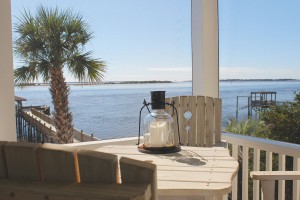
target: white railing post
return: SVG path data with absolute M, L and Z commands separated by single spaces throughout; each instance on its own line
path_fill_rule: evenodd
M 262 184 L 262 200 L 275 200 L 275 181 L 272 180 L 272 181 L 263 180 L 261 184 Z
M 285 180 L 279 180 L 278 183 L 278 200 L 285 200 Z M 279 171 L 285 171 L 286 169 L 285 162 L 286 164 L 286 156 L 283 154 L 279 154 Z
M 232 200 L 238 200 L 238 174 L 233 178 L 232 189 Z M 234 144 L 232 144 L 232 156 L 237 162 L 238 160 L 238 145 Z
M 300 198 L 300 181 L 298 180 L 294 180 L 293 183 L 293 200 L 299 200 Z M 293 162 L 293 171 L 299 171 L 300 169 L 300 158 L 294 157 Z
M 243 146 L 243 150 L 242 157 L 243 155 L 242 161 L 243 159 L 242 166 L 242 178 L 243 182 L 242 189 L 242 194 L 243 200 L 248 200 L 248 177 L 249 169 L 248 171 L 249 167 L 248 163 L 249 155 L 248 157 L 249 153 L 249 148 L 245 146 Z
M 260 150 L 258 149 L 254 149 L 254 159 L 253 170 L 256 171 L 260 171 Z M 260 189 L 259 188 L 259 180 L 253 180 L 253 200 L 259 200 Z
M 272 157 L 273 153 L 268 151 L 266 151 L 266 171 L 272 171 Z

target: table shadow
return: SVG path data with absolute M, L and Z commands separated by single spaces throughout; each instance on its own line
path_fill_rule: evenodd
M 177 153 L 173 153 L 161 155 L 158 155 L 158 157 L 168 159 L 181 163 L 187 164 L 193 166 L 199 166 L 206 165 L 207 160 L 206 160 L 202 157 L 196 153 L 192 151 L 182 150 L 181 151 Z

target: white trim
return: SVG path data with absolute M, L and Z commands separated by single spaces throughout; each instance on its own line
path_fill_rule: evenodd
M 219 98 L 219 55 L 218 22 L 218 0 L 192 0 L 192 56 L 193 70 L 192 74 L 193 86 L 193 95 L 201 95 L 214 97 Z
M 0 94 L 1 98 L 0 103 L 0 128 L 1 132 L 0 136 L 0 140 L 7 141 L 16 141 L 16 126 L 14 96 L 13 66 L 12 43 L 12 32 L 11 9 L 11 4 L 10 0 L 1 0 L 0 3 Z

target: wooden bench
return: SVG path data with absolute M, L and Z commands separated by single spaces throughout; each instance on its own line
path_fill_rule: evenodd
M 39 199 L 50 200 L 94 200 L 98 199 L 109 200 L 150 200 L 156 200 L 156 165 L 123 157 L 121 158 L 119 163 L 116 155 L 88 150 L 81 150 L 77 151 L 75 148 L 62 145 L 29 143 L 5 142 L 0 142 L 0 199 L 29 200 L 35 200 Z M 133 176 L 130 174 L 139 174 L 142 176 Z

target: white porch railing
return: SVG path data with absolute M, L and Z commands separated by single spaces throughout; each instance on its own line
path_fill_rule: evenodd
M 273 159 L 274 154 L 278 154 L 278 170 L 282 171 L 286 171 L 286 156 L 290 156 L 293 157 L 293 171 L 300 171 L 300 145 L 277 141 L 254 137 L 241 135 L 226 132 L 222 132 L 222 139 L 227 141 L 233 157 L 238 161 L 239 154 L 240 153 L 242 161 L 242 167 L 239 169 L 242 170 L 242 200 L 249 200 L 248 194 L 249 188 L 248 182 L 250 170 L 249 169 L 249 151 L 253 148 L 253 169 L 250 171 L 260 171 L 261 160 L 260 158 L 262 150 L 266 152 L 266 158 L 264 162 L 266 171 L 272 171 Z M 285 200 L 285 181 L 278 181 L 278 200 Z M 293 181 L 293 200 L 300 200 L 300 181 Z M 260 188 L 258 180 L 253 180 L 253 200 L 259 200 Z M 233 181 L 232 196 L 232 200 L 238 200 L 238 177 L 235 177 Z

